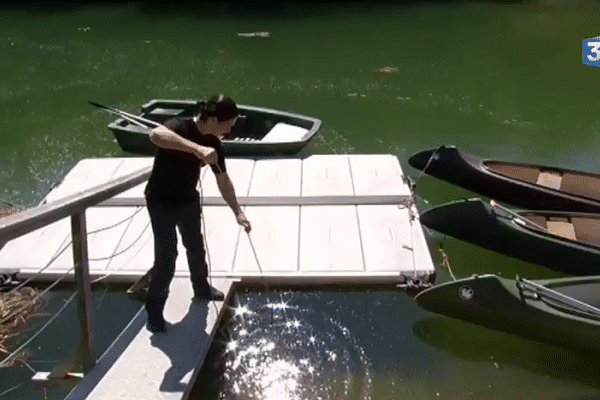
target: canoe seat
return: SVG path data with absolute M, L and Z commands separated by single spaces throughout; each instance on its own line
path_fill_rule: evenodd
M 517 164 L 508 163 L 504 162 L 486 161 L 485 166 L 497 173 L 510 177 L 524 181 L 532 183 L 536 183 L 539 176 L 539 170 L 537 167 L 529 166 L 525 166 Z
M 562 179 L 562 175 L 560 173 L 545 171 L 547 172 L 540 172 L 536 183 L 541 186 L 557 190 L 560 190 L 561 186 Z
M 600 179 L 596 176 L 580 173 L 582 174 L 570 173 L 565 173 L 563 176 L 563 180 L 561 190 L 568 193 L 571 193 L 590 198 L 600 200 Z
M 307 129 L 297 126 L 287 124 L 279 122 L 275 125 L 267 134 L 262 140 L 264 142 L 289 142 L 302 141 L 308 131 Z
M 600 246 L 600 219 L 596 218 L 580 217 L 573 217 L 572 221 L 575 227 L 576 238 L 577 237 L 579 241 L 597 246 Z
M 573 223 L 560 221 L 547 220 L 547 228 L 549 232 L 555 235 L 572 240 L 577 240 L 575 233 L 575 229 Z

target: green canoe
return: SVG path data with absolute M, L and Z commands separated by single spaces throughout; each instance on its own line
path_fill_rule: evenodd
M 238 119 L 234 128 L 234 137 L 227 137 L 222 140 L 223 149 L 226 156 L 261 156 L 294 155 L 304 148 L 317 133 L 321 124 L 321 120 L 312 117 L 271 109 L 238 104 Z M 147 129 L 138 126 L 123 118 L 119 118 L 108 125 L 120 146 L 124 151 L 143 156 L 149 156 L 154 155 L 156 148 L 149 138 Z M 199 100 L 182 100 L 154 99 L 141 106 L 141 117 L 160 123 L 165 122 L 168 118 L 190 116 L 196 114 L 199 108 Z
M 519 336 L 528 339 L 586 352 L 600 352 L 600 276 L 563 278 L 559 279 L 530 281 L 518 277 L 514 280 L 491 275 L 475 276 L 438 285 L 420 292 L 415 298 L 416 303 L 424 309 L 439 314 Z
M 425 211 L 420 218 L 421 223 L 429 228 L 442 233 L 506 255 L 576 275 L 589 275 L 600 274 L 600 214 L 553 211 L 515 211 L 499 206 L 494 207 L 480 199 L 467 199 L 448 203 Z

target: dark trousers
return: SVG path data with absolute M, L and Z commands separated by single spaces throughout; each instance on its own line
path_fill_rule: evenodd
M 205 257 L 205 251 L 201 229 L 201 207 L 198 199 L 181 206 L 173 206 L 158 201 L 147 199 L 147 208 L 149 213 L 154 236 L 154 243 L 155 261 L 151 270 L 150 279 L 146 301 L 146 308 L 149 319 L 162 320 L 163 311 L 169 292 L 169 286 L 174 276 L 177 256 L 177 240 L 176 227 L 178 227 L 187 256 L 193 289 L 196 295 L 209 291 L 207 280 L 208 272 Z

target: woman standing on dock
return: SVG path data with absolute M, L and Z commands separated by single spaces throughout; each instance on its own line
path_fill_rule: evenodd
M 210 300 L 223 300 L 224 294 L 208 284 L 208 274 L 203 237 L 201 231 L 201 205 L 199 193 L 196 189 L 200 176 L 200 168 L 209 164 L 216 177 L 218 187 L 224 199 L 232 210 L 238 223 L 249 233 L 251 226 L 238 203 L 234 188 L 227 173 L 220 139 L 230 133 L 237 119 L 237 105 L 230 97 L 219 95 L 211 98 L 207 103 L 203 104 L 197 116 L 186 118 L 173 118 L 150 132 L 150 140 L 158 147 L 152 171 L 145 192 L 146 199 L 154 236 L 155 261 L 150 273 L 150 281 L 146 298 L 146 308 L 148 315 L 148 328 L 153 332 L 166 332 L 166 327 L 163 312 L 169 291 L 169 287 L 174 275 L 177 255 L 177 238 L 175 227 L 178 226 L 186 251 L 195 298 Z

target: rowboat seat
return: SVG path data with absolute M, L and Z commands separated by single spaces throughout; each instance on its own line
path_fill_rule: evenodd
M 301 141 L 305 136 L 308 132 L 308 130 L 304 128 L 283 123 L 280 122 L 275 125 L 265 136 L 262 140 L 264 142 L 290 142 Z
M 153 109 L 150 113 L 147 114 L 152 115 L 162 115 L 173 116 L 177 116 L 181 114 L 186 110 L 182 109 L 175 109 L 155 108 L 157 109 Z

